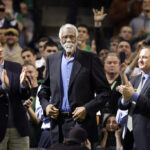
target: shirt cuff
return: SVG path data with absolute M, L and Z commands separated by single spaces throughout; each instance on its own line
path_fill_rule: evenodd
M 130 101 L 126 102 L 127 101 L 124 101 L 123 97 L 121 100 L 121 104 L 125 106 L 127 106 L 128 105 Z
M 6 84 L 2 83 L 2 89 L 4 90 L 8 90 L 8 88 L 4 85 Z
M 131 101 L 137 102 L 137 100 L 139 96 L 139 94 L 135 92 L 131 98 Z

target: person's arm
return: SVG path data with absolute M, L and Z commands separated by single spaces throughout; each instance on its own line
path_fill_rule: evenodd
M 122 128 L 119 128 L 119 129 L 115 131 L 116 143 L 116 150 L 121 150 L 122 146 L 121 138 Z
M 31 107 L 33 103 L 34 99 L 33 98 L 31 99 L 32 98 L 29 99 L 24 102 L 24 106 L 26 107 L 29 114 L 33 121 L 37 124 L 41 123 L 40 122 L 40 121 L 37 117 L 35 113 Z
M 94 19 L 94 27 L 95 41 L 97 54 L 102 50 L 100 49 L 105 49 L 107 48 L 105 40 L 104 33 L 102 29 L 102 22 L 103 20 L 107 14 L 105 13 L 104 12 L 104 7 L 102 7 L 101 10 L 93 9 Z
M 102 131 L 104 135 L 102 140 L 100 144 L 101 147 L 104 148 L 106 147 L 108 137 L 108 133 L 105 127 L 104 129 L 103 127 Z

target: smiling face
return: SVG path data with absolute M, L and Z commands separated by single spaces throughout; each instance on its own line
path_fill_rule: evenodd
M 138 64 L 140 69 L 145 73 L 146 73 L 150 72 L 150 48 L 144 48 L 142 49 L 141 50 L 141 51 L 139 55 L 139 57 Z
M 119 127 L 117 123 L 116 122 L 115 116 L 111 116 L 107 119 L 106 126 L 106 130 L 109 132 L 115 132 Z

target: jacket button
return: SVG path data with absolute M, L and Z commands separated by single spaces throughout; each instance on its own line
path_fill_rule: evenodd
M 8 103 L 4 104 L 7 106 L 8 106 Z
M 8 114 L 5 114 L 5 117 L 8 118 Z

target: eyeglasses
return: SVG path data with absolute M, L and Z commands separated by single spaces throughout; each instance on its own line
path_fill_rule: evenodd
M 49 50 L 45 50 L 49 53 L 51 53 L 51 52 L 55 53 L 57 51 L 55 50 L 47 49 Z
M 67 40 L 68 38 L 72 40 L 75 40 L 75 36 L 73 35 L 69 35 L 67 36 L 62 36 L 62 40 Z

